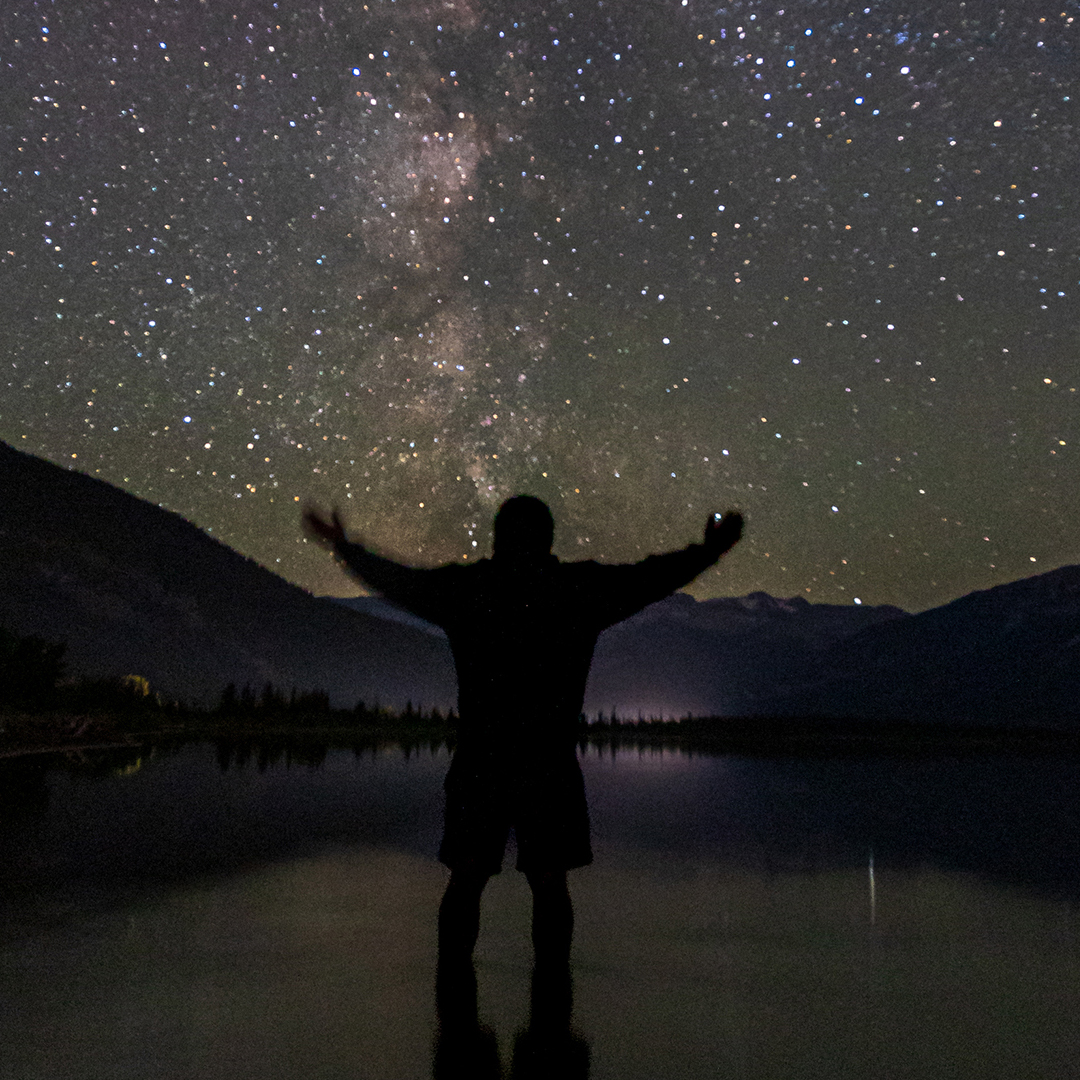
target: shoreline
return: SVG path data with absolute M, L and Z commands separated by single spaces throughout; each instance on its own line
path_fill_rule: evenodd
M 596 722 L 582 727 L 578 745 L 614 752 L 636 749 L 671 748 L 691 753 L 810 757 L 831 756 L 1080 755 L 1080 732 L 1049 728 L 987 727 L 891 721 L 711 717 L 689 717 L 679 721 Z M 87 717 L 5 717 L 0 725 L 0 761 L 6 762 L 63 755 L 140 749 L 144 747 L 197 742 L 275 743 L 342 748 L 398 744 L 405 746 L 455 744 L 455 732 L 450 724 L 387 721 L 362 725 L 341 723 L 281 724 L 194 721 L 133 729 L 128 717 L 122 727 L 105 714 L 87 722 Z

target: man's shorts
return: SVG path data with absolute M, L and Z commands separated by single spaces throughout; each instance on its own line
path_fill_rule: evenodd
M 458 746 L 445 781 L 446 804 L 445 827 L 438 859 L 452 869 L 468 867 L 487 874 L 499 873 L 510 829 L 514 828 L 518 850 L 517 869 L 527 874 L 548 871 L 561 872 L 592 863 L 590 828 L 582 772 L 573 749 L 547 759 L 528 754 L 498 753 Z

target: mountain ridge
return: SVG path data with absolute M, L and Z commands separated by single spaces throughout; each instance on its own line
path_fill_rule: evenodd
M 141 674 L 166 695 L 203 705 L 216 701 L 227 683 L 329 689 L 337 703 L 353 705 L 359 699 L 397 705 L 413 699 L 448 708 L 456 692 L 449 654 L 415 628 L 347 611 L 288 582 L 180 517 L 97 479 L 56 466 L 0 443 L 0 623 L 14 632 L 67 641 L 69 665 L 76 674 Z
M 168 696 L 198 704 L 214 703 L 227 683 L 326 690 L 336 705 L 374 704 L 451 707 L 457 694 L 452 660 L 442 633 L 376 596 L 345 599 L 314 596 L 224 545 L 181 517 L 93 478 L 0 444 L 0 627 L 67 643 L 71 670 L 91 674 L 140 674 Z M 813 604 L 803 597 L 775 598 L 763 592 L 701 601 L 679 592 L 605 632 L 598 643 L 585 701 L 586 712 L 631 716 L 719 715 L 844 718 L 1080 728 L 1080 566 L 1068 566 L 958 598 L 938 608 L 912 615 L 892 606 Z

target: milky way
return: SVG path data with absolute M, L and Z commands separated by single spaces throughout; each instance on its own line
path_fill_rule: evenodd
M 318 592 L 348 593 L 349 582 L 299 531 L 302 504 L 340 505 L 359 536 L 411 563 L 429 564 L 487 554 L 491 514 L 505 496 L 524 489 L 550 500 L 558 522 L 556 549 L 563 557 L 627 560 L 698 539 L 707 511 L 740 506 L 750 523 L 742 546 L 691 590 L 700 597 L 757 590 L 836 603 L 894 603 L 913 610 L 1078 559 L 1078 356 L 1077 3 L 906 5 L 660 2 L 512 4 L 101 0 L 76 4 L 13 0 L 2 34 L 3 383 L 0 438 L 173 509 L 281 574 Z

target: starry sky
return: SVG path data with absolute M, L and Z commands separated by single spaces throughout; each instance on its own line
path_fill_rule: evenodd
M 527 490 L 552 503 L 561 557 L 627 561 L 699 539 L 707 512 L 737 506 L 749 519 L 744 543 L 690 589 L 699 598 L 764 591 L 831 603 L 893 603 L 912 611 L 1080 559 L 1079 396 L 1078 4 L 800 2 L 356 0 L 9 0 L 0 32 L 0 341 L 0 438 L 174 510 L 242 552 L 316 593 L 352 594 L 354 586 L 299 529 L 303 504 L 339 505 L 358 536 L 407 562 L 429 565 L 487 555 L 491 515 L 505 496 Z

